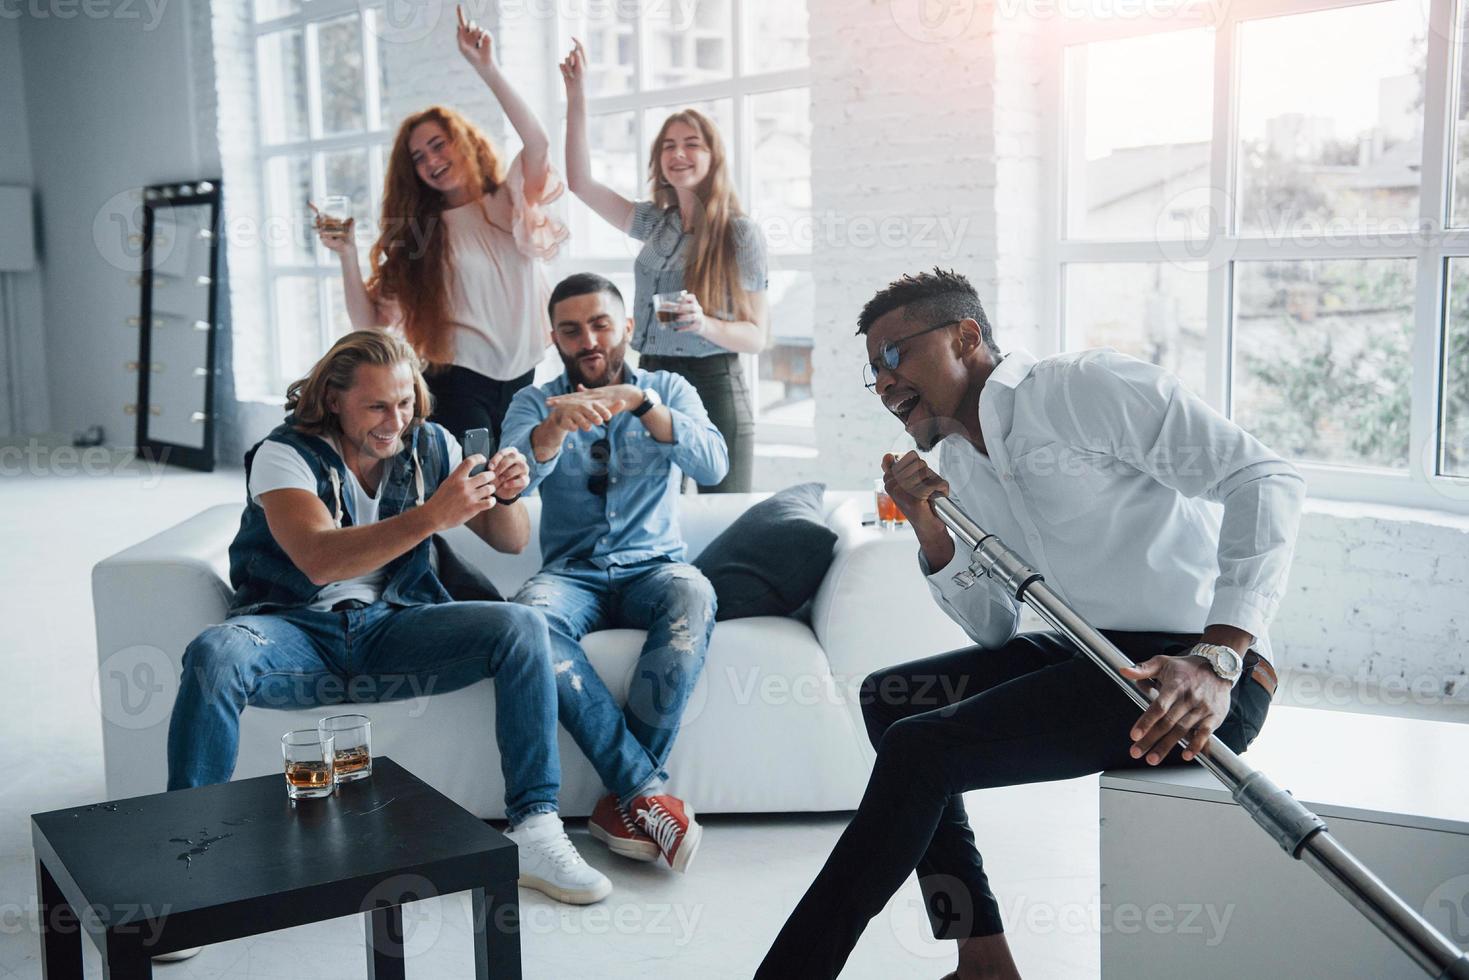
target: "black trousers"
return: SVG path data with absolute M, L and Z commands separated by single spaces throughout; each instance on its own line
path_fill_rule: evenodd
M 755 976 L 768 979 L 837 977 L 866 925 L 916 869 L 935 938 L 954 940 L 1003 932 L 999 906 L 990 889 L 960 794 L 979 789 L 1077 777 L 1113 768 L 1136 768 L 1147 764 L 1130 756 L 1130 729 L 1142 713 L 1102 670 L 1059 634 L 1022 634 L 1000 649 L 969 648 L 889 668 L 867 677 L 860 692 L 864 718 L 878 756 L 860 806 L 819 874 L 785 924 Z M 1235 686 L 1228 715 L 1215 734 L 1234 751 L 1242 751 L 1257 734 L 1269 708 L 1269 692 L 1247 675 L 1257 657 L 1247 657 L 1247 674 Z M 1187 651 L 1198 635 L 1106 632 L 1107 637 L 1135 661 Z M 1162 764 L 1181 764 L 1181 750 L 1175 747 Z
M 500 382 L 456 364 L 431 368 L 425 375 L 434 403 L 430 420 L 443 426 L 461 442 L 465 431 L 476 428 L 490 429 L 498 448 L 502 432 L 503 421 L 513 396 L 533 380 L 534 370 L 514 379 Z
M 700 357 L 640 356 L 639 367 L 648 370 L 664 370 L 683 375 L 695 388 L 712 422 L 724 437 L 727 445 L 730 467 L 724 479 L 713 485 L 700 485 L 700 493 L 723 493 L 750 492 L 753 480 L 755 428 L 751 401 L 738 355 L 732 353 Z

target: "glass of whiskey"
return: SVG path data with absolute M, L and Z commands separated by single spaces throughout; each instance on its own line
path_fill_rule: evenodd
M 323 741 L 330 737 L 334 738 L 334 758 L 335 780 L 338 784 L 369 777 L 372 771 L 370 718 L 361 714 L 341 714 L 322 718 L 317 725 Z
M 282 749 L 288 794 L 292 800 L 325 797 L 333 793 L 335 761 L 333 736 L 329 733 L 324 734 L 318 729 L 289 731 L 282 736 Z

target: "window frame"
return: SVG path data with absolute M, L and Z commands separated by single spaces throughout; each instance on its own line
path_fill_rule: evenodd
M 382 188 L 384 164 L 374 148 L 389 148 L 394 134 L 385 124 L 377 28 L 369 20 L 383 17 L 386 0 L 301 0 L 301 9 L 288 15 L 255 21 L 253 0 L 249 0 L 251 62 L 256 70 L 254 160 L 259 183 L 258 211 L 264 229 L 282 217 L 271 213 L 269 167 L 272 159 L 305 155 L 309 162 L 313 197 L 324 184 L 323 155 L 335 151 L 367 149 L 368 189 Z M 359 133 L 323 135 L 320 77 L 316 36 L 322 24 L 351 15 L 357 16 L 361 43 L 365 128 Z M 264 113 L 279 94 L 261 69 L 259 55 L 262 37 L 294 28 L 303 29 L 304 41 L 307 131 L 302 139 L 268 145 L 264 137 Z M 260 248 L 260 274 L 265 290 L 263 301 L 270 391 L 283 391 L 293 380 L 282 371 L 283 327 L 277 321 L 276 283 L 283 278 L 315 278 L 319 330 L 319 349 L 325 350 L 332 335 L 332 285 L 342 278 L 339 262 L 276 263 L 268 248 Z M 313 259 L 319 252 L 314 238 L 311 243 Z
M 1066 239 L 1069 136 L 1073 130 L 1064 75 L 1067 50 L 1075 45 L 1213 27 L 1212 120 L 1209 173 L 1210 232 L 1207 265 L 1206 402 L 1232 418 L 1234 263 L 1247 261 L 1376 258 L 1411 258 L 1416 270 L 1411 368 L 1409 456 L 1406 470 L 1396 470 L 1292 459 L 1306 478 L 1311 497 L 1469 513 L 1469 479 L 1441 474 L 1445 342 L 1447 335 L 1447 270 L 1449 258 L 1469 256 L 1469 229 L 1449 227 L 1457 80 L 1464 49 L 1457 22 L 1455 0 L 1423 0 L 1428 13 L 1426 71 L 1418 228 L 1406 243 L 1383 240 L 1404 235 L 1318 235 L 1311 241 L 1238 235 L 1233 205 L 1238 176 L 1236 156 L 1240 26 L 1248 22 L 1366 5 L 1384 0 L 1234 0 L 1215 21 L 1207 4 L 1187 3 L 1172 16 L 1145 20 L 1071 20 L 1046 35 L 1041 104 L 1053 110 L 1052 125 L 1042 127 L 1045 241 L 1044 267 L 1051 278 L 1042 292 L 1042 322 L 1050 327 L 1041 339 L 1058 351 L 1070 349 L 1064 302 L 1068 265 L 1112 263 L 1200 262 L 1197 242 L 1082 239 Z
M 752 97 L 779 91 L 805 90 L 809 96 L 812 76 L 809 63 L 802 67 L 769 71 L 750 70 L 744 41 L 749 33 L 750 5 L 744 0 L 728 0 L 731 8 L 730 73 L 726 78 L 661 88 L 646 88 L 652 68 L 644 16 L 633 18 L 631 91 L 605 96 L 587 96 L 586 105 L 588 118 L 631 111 L 634 119 L 634 141 L 640 181 L 632 199 L 644 198 L 641 175 L 645 152 L 654 133 L 648 130 L 647 110 L 724 99 L 730 99 L 734 132 L 724 133 L 737 193 L 747 206 L 752 200 L 751 168 L 754 134 Z M 763 418 L 758 398 L 759 354 L 740 355 L 746 383 L 754 398 L 757 449 L 767 446 L 815 448 L 815 425 L 780 424 Z M 579 255 L 573 260 L 578 269 L 608 276 L 632 272 L 628 257 Z M 812 252 L 767 251 L 768 273 L 790 271 L 812 273 Z M 558 66 L 559 53 L 548 73 L 561 120 L 565 118 L 566 104 Z M 574 26 L 557 10 L 556 38 L 568 37 Z

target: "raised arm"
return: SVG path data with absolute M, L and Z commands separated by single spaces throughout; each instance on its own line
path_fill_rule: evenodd
M 366 287 L 361 271 L 355 236 L 355 218 L 349 217 L 344 221 L 335 216 L 322 214 L 312 203 L 307 202 L 315 215 L 314 224 L 320 240 L 327 249 L 337 255 L 341 266 L 345 305 L 354 330 L 372 329 L 387 326 L 390 319 L 382 306 L 374 303 Z
M 567 183 L 573 193 L 610 224 L 625 233 L 631 228 L 635 206 L 633 202 L 606 185 L 595 180 L 592 176 L 585 101 L 586 51 L 578 39 L 572 50 L 560 66 L 566 88 L 567 102 L 566 157 Z
M 496 64 L 493 55 L 493 41 L 489 32 L 466 19 L 461 5 L 456 7 L 458 20 L 457 39 L 461 54 L 487 84 L 522 142 L 521 158 L 525 181 L 524 188 L 526 198 L 532 202 L 539 201 L 550 177 L 549 137 L 532 110 Z

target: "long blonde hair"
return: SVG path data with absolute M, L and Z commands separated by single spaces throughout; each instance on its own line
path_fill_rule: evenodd
M 408 363 L 413 371 L 415 402 L 413 420 L 409 428 L 420 424 L 432 411 L 431 395 L 422 374 L 420 358 L 404 340 L 379 330 L 353 331 L 340 338 L 312 368 L 307 376 L 292 383 L 287 392 L 286 408 L 297 431 L 311 436 L 340 433 L 340 424 L 336 414 L 328 406 L 328 395 L 331 390 L 346 391 L 354 385 L 357 367 L 362 364 L 391 366 Z
M 453 275 L 450 250 L 443 224 L 444 195 L 422 183 L 414 167 L 409 142 L 413 130 L 424 122 L 437 122 L 468 167 L 468 180 L 485 194 L 492 194 L 504 180 L 504 167 L 491 141 L 459 112 L 437 104 L 406 118 L 400 125 L 387 162 L 379 237 L 370 251 L 367 290 L 374 299 L 396 301 L 402 313 L 404 334 L 427 364 L 447 364 L 452 358 L 452 337 L 448 327 L 447 276 Z
M 690 249 L 691 256 L 685 267 L 685 289 L 697 296 L 703 309 L 716 315 L 726 311 L 736 320 L 753 319 L 753 305 L 740 280 L 734 238 L 734 219 L 744 214 L 730 177 L 723 142 L 716 125 L 706 116 L 694 108 L 685 108 L 669 116 L 662 125 L 651 146 L 648 176 L 654 204 L 665 210 L 678 204 L 677 194 L 662 172 L 660 161 L 663 141 L 671 125 L 681 122 L 697 130 L 709 150 L 711 159 L 708 174 L 694 193 L 702 205 L 701 212 L 693 216 L 694 231 Z

